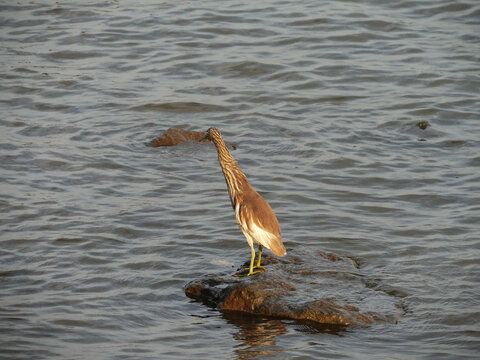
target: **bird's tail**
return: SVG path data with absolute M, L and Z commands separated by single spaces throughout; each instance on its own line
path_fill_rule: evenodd
M 279 238 L 279 241 L 277 241 L 270 243 L 270 249 L 275 255 L 279 256 L 283 256 L 287 253 L 285 248 L 283 244 Z

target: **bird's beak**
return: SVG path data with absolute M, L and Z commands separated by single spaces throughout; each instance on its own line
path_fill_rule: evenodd
M 201 141 L 199 142 L 210 141 L 209 135 L 208 133 L 198 141 Z

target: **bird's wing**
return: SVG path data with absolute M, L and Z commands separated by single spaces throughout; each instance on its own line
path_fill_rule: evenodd
M 283 256 L 286 252 L 281 240 L 281 233 L 278 221 L 273 211 L 267 202 L 256 192 L 252 192 L 249 196 L 244 197 L 235 208 L 237 221 L 242 229 L 243 233 L 247 232 L 250 237 L 256 242 L 266 247 L 276 254 L 276 255 Z

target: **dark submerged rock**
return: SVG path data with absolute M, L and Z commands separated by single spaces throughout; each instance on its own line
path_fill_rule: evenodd
M 290 251 L 286 258 L 279 258 L 267 254 L 262 262 L 267 267 L 267 271 L 249 277 L 237 278 L 230 275 L 220 276 L 211 276 L 192 281 L 186 285 L 185 292 L 187 296 L 223 312 L 239 312 L 276 318 L 291 319 L 319 324 L 326 324 L 338 326 L 363 326 L 376 322 L 395 322 L 401 314 L 401 298 L 405 295 L 387 286 L 388 291 L 384 291 L 380 282 L 367 278 L 359 272 L 357 261 L 322 252 L 312 254 Z

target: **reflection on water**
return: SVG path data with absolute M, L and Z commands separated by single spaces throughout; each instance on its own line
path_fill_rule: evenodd
M 269 355 L 283 351 L 275 346 L 276 342 L 275 338 L 287 332 L 285 320 L 275 319 L 268 319 L 260 317 L 249 316 L 238 312 L 226 312 L 222 315 L 228 322 L 236 327 L 238 331 L 233 334 L 234 339 L 238 341 L 238 345 L 236 345 L 234 350 L 237 359 L 251 359 L 261 355 Z
M 276 338 L 288 332 L 288 328 L 292 329 L 296 332 L 311 334 L 325 334 L 341 336 L 348 330 L 345 326 L 325 325 L 307 321 L 297 321 L 276 319 L 254 316 L 238 312 L 229 312 L 222 312 L 222 316 L 230 324 L 234 325 L 237 329 L 232 335 L 238 342 L 234 350 L 236 356 L 235 358 L 240 360 L 257 358 L 262 355 L 271 355 L 285 352 L 277 343 Z

